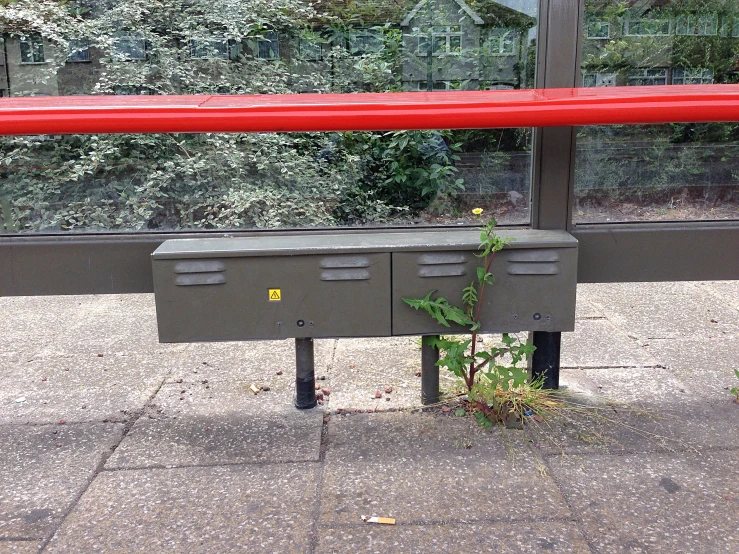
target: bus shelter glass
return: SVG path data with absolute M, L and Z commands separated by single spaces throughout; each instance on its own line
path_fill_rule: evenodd
M 576 223 L 619 221 L 739 219 L 739 123 L 681 123 L 667 125 L 586 127 L 579 130 L 577 140 L 574 219 Z M 588 0 L 586 4 L 581 70 L 583 87 L 701 85 L 739 82 L 739 12 L 734 2 L 702 1 L 595 2 Z
M 480 208 L 503 223 L 529 223 L 531 133 L 529 129 L 372 132 L 29 136 L 0 138 L 0 233 L 34 233 L 353 226 L 477 223 L 471 209 Z M 56 2 L 23 0 L 5 6 L 0 14 L 2 34 L 1 96 L 339 93 L 510 89 L 531 88 L 534 81 L 538 3 L 533 0 L 391 0 L 366 3 L 248 0 L 125 0 Z

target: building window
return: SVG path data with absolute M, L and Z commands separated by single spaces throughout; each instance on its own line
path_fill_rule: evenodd
M 430 54 L 435 56 L 453 53 L 457 53 L 461 51 L 461 43 L 462 35 L 460 26 L 433 26 L 426 35 L 419 36 L 418 43 L 418 55 L 423 56 L 427 56 Z
M 351 53 L 355 55 L 362 55 L 370 53 L 376 53 L 381 51 L 383 44 L 381 39 L 377 34 L 365 32 L 361 32 L 349 37 L 349 48 Z
M 86 39 L 70 39 L 68 45 L 68 49 L 67 62 L 89 62 L 89 41 Z
M 143 86 L 121 85 L 113 87 L 114 95 L 151 95 L 152 91 L 147 87 Z
M 616 73 L 592 72 L 592 73 L 583 73 L 582 86 L 585 87 L 609 87 L 616 86 Z
M 715 36 L 718 32 L 718 18 L 717 14 L 711 14 L 707 15 L 681 15 L 676 18 L 675 27 L 676 34 L 682 36 Z
M 674 68 L 672 71 L 672 84 L 676 85 L 689 84 L 712 84 L 714 79 L 713 70 L 706 68 Z
M 195 59 L 229 59 L 229 49 L 228 40 L 224 38 L 195 38 L 190 40 L 190 49 L 191 57 Z
M 495 83 L 488 83 L 483 85 L 481 90 L 515 90 L 516 88 L 515 84 L 500 82 Z
M 318 41 L 300 38 L 298 42 L 298 58 L 305 61 L 319 61 L 323 59 L 323 51 L 322 44 Z
M 594 19 L 587 19 L 585 26 L 585 36 L 589 39 L 610 39 L 610 29 L 611 25 L 609 21 Z
M 668 16 L 659 12 L 646 12 L 648 13 L 637 14 L 631 13 L 626 16 L 624 23 L 624 31 L 625 35 L 636 36 L 665 36 L 670 34 L 670 20 Z
M 634 86 L 659 85 L 667 85 L 667 68 L 656 68 L 654 69 L 639 69 L 630 71 L 628 75 L 628 86 Z
M 113 54 L 115 58 L 122 60 L 146 60 L 146 42 L 142 37 L 135 35 L 120 35 L 114 39 L 113 46 Z
M 257 39 L 257 51 L 256 53 L 258 58 L 272 60 L 279 58 L 279 40 L 278 33 L 274 32 L 266 32 L 261 38 Z
M 515 38 L 516 34 L 515 30 L 507 28 L 493 28 L 490 32 L 489 40 L 491 55 L 513 55 L 515 52 Z
M 44 47 L 43 40 L 39 35 L 33 35 L 20 39 L 20 62 L 24 64 L 39 63 L 45 63 Z
M 461 82 L 457 80 L 437 80 L 432 82 L 431 91 L 436 91 L 461 90 Z M 417 85 L 419 91 L 429 91 L 428 81 L 419 81 Z

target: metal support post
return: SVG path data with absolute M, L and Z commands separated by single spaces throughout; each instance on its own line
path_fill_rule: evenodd
M 308 409 L 317 406 L 317 400 L 315 392 L 314 346 L 313 338 L 295 338 L 296 354 L 296 389 L 295 406 L 299 409 Z
M 438 339 L 438 336 L 423 336 L 421 349 L 422 355 L 422 367 L 421 371 L 422 387 L 422 404 L 425 405 L 435 404 L 439 402 L 439 367 L 435 364 L 439 359 L 439 352 L 438 348 L 430 343 L 431 340 Z
M 531 361 L 532 378 L 535 379 L 543 375 L 544 379 L 543 389 L 559 389 L 559 383 L 560 358 L 561 336 L 561 332 L 533 332 L 532 342 L 536 349 L 533 354 Z

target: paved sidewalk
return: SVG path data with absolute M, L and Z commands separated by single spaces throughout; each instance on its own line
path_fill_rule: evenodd
M 728 389 L 739 384 L 732 370 L 739 367 L 739 282 L 596 285 L 579 285 L 576 332 L 563 337 L 562 385 L 580 394 L 583 404 L 601 407 L 554 422 L 527 425 L 525 430 L 481 429 L 474 421 L 435 409 L 420 412 L 420 346 L 415 338 L 316 341 L 316 373 L 331 393 L 325 406 L 304 412 L 293 409 L 294 354 L 292 342 L 158 345 L 153 295 L 0 298 L 0 554 L 101 552 L 192 553 L 260 552 L 371 553 L 431 552 L 562 553 L 739 553 L 739 405 L 732 403 Z M 394 517 L 395 526 L 362 523 L 362 514 Z M 266 388 L 255 396 L 250 385 Z

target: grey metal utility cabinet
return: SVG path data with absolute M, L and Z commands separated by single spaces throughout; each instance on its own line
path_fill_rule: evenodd
M 462 288 L 474 280 L 482 260 L 475 256 L 479 245 L 479 230 L 464 229 L 420 232 L 396 231 L 302 235 L 269 235 L 235 238 L 178 239 L 166 241 L 152 254 L 155 295 L 160 342 L 230 341 L 296 338 L 298 408 L 315 406 L 312 338 L 325 338 L 409 335 L 465 332 L 462 328 L 448 329 L 402 302 L 404 297 L 419 298 L 434 289 L 453 302 L 461 303 Z M 496 283 L 486 293 L 482 314 L 483 332 L 540 331 L 554 332 L 574 330 L 578 241 L 564 231 L 520 230 L 500 230 L 498 235 L 512 239 L 505 249 L 497 253 L 492 268 Z M 438 383 L 435 392 L 424 390 L 425 400 L 438 395 Z M 439 371 L 434 365 L 423 362 L 424 371 Z
M 573 331 L 576 287 L 577 255 L 577 241 L 565 231 L 500 231 L 499 235 L 513 239 L 503 250 L 496 253 L 490 270 L 495 276 L 493 285 L 486 288 L 480 317 L 482 331 L 490 333 L 528 331 Z M 393 280 L 393 335 L 411 335 L 443 332 L 448 333 L 465 331 L 457 327 L 445 330 L 425 313 L 409 309 L 402 298 L 422 298 L 431 290 L 438 290 L 437 294 L 446 298 L 455 305 L 462 306 L 462 289 L 476 280 L 476 268 L 484 264 L 476 255 L 479 240 L 448 250 L 429 249 L 392 253 Z M 475 239 L 479 239 L 479 232 L 475 232 Z

